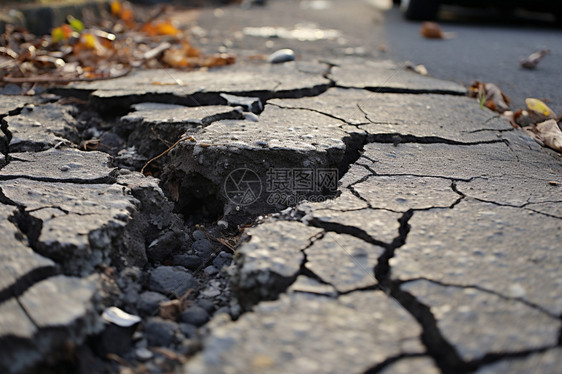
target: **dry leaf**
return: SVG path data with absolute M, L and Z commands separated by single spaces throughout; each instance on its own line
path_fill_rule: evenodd
M 520 65 L 522 68 L 529 69 L 535 69 L 542 58 L 548 54 L 550 50 L 546 49 L 544 49 L 533 53 L 527 57 L 520 60 Z
M 524 129 L 532 138 L 540 144 L 548 147 L 560 152 L 562 152 L 562 131 L 557 123 L 554 119 L 550 119 L 534 126 L 530 126 Z
M 184 304 L 181 300 L 175 299 L 173 300 L 167 301 L 159 303 L 159 316 L 164 319 L 175 320 L 185 308 Z
M 492 83 L 483 83 L 477 81 L 470 86 L 469 93 L 470 97 L 475 97 L 479 99 L 482 105 L 492 110 L 497 112 L 502 113 L 509 110 L 509 106 L 510 100 L 499 88 L 499 87 Z
M 444 34 L 441 29 L 441 28 L 437 23 L 431 22 L 423 22 L 420 31 L 420 33 L 423 37 L 433 39 L 442 39 L 444 38 Z

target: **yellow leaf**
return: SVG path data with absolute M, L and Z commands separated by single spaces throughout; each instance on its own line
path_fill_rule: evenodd
M 88 33 L 81 35 L 81 42 L 86 48 L 91 49 L 95 49 L 97 46 L 97 41 L 94 35 Z
M 63 40 L 64 38 L 64 34 L 61 28 L 62 27 L 57 27 L 52 30 L 52 38 L 54 42 L 58 42 Z
M 549 117 L 553 116 L 553 112 L 545 103 L 538 99 L 532 98 L 527 98 L 525 101 L 529 110 L 542 114 L 547 117 Z
M 121 13 L 122 8 L 121 4 L 119 0 L 113 0 L 110 5 L 112 15 L 119 16 Z

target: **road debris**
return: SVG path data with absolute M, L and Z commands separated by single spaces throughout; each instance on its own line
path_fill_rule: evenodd
M 531 70 L 536 68 L 538 64 L 541 60 L 544 57 L 550 52 L 549 49 L 543 49 L 533 53 L 527 57 L 520 60 L 520 66 L 525 69 L 529 69 Z

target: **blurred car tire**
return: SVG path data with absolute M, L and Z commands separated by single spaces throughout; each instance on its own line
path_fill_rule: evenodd
M 410 20 L 431 20 L 435 19 L 439 9 L 439 0 L 401 0 L 401 8 L 403 12 L 405 17 Z

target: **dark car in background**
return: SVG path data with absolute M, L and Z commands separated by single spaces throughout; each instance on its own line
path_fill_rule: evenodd
M 430 20 L 435 18 L 441 5 L 453 5 L 484 8 L 489 7 L 493 7 L 508 11 L 517 8 L 540 12 L 548 12 L 554 14 L 558 22 L 562 22 L 562 0 L 398 0 L 394 2 L 400 2 L 402 11 L 407 19 L 416 20 Z

